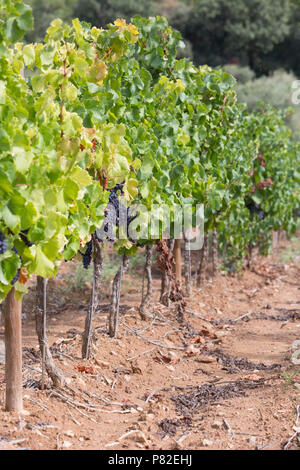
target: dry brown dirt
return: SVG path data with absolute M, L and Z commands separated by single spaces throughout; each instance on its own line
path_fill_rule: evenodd
M 90 289 L 68 293 L 62 298 L 57 287 L 64 285 L 66 272 L 72 268 L 72 263 L 63 266 L 63 273 L 49 283 L 49 305 L 48 334 L 55 360 L 68 379 L 68 386 L 62 390 L 52 389 L 49 381 L 47 390 L 40 390 L 41 367 L 34 322 L 34 285 L 25 299 L 23 311 L 27 317 L 23 322 L 24 369 L 24 416 L 4 411 L 5 390 L 4 366 L 0 364 L 0 448 L 43 449 L 251 449 L 299 449 L 300 429 L 300 366 L 292 364 L 293 343 L 300 338 L 300 307 L 299 256 L 286 263 L 279 255 L 291 245 L 286 241 L 279 252 L 268 258 L 257 258 L 252 270 L 245 271 L 239 276 L 219 275 L 200 289 L 194 288 L 192 297 L 188 301 L 186 320 L 189 325 L 180 325 L 176 320 L 173 312 L 159 303 L 159 278 L 154 279 L 154 301 L 151 307 L 153 318 L 145 322 L 141 321 L 136 307 L 140 302 L 141 282 L 137 276 L 127 276 L 122 295 L 119 334 L 117 339 L 108 338 L 107 331 L 108 299 L 103 299 L 94 320 L 95 333 L 95 357 L 90 360 L 81 360 L 81 338 Z M 0 326 L 0 341 L 4 333 Z

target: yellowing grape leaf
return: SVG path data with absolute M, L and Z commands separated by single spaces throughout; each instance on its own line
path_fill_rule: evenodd
M 86 186 L 92 183 L 92 179 L 86 170 L 81 169 L 80 167 L 76 167 L 72 173 L 71 175 L 72 179 L 76 181 L 78 183 L 84 186 Z
M 124 19 L 118 19 L 114 21 L 114 23 L 116 26 L 125 27 L 126 25 L 126 20 Z

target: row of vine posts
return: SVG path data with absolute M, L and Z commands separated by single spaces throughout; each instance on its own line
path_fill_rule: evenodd
M 158 240 L 155 245 L 158 256 L 158 262 L 161 272 L 161 289 L 160 302 L 169 308 L 171 302 L 176 303 L 178 321 L 183 321 L 186 303 L 183 297 L 190 297 L 192 292 L 192 269 L 190 243 L 189 237 L 184 237 L 183 258 L 185 286 L 182 286 L 182 247 L 181 240 Z M 16 300 L 13 287 L 3 303 L 5 338 L 6 409 L 19 411 L 23 410 L 22 391 L 22 301 Z M 35 311 L 36 329 L 42 360 L 42 372 L 41 389 L 45 387 L 45 371 L 50 378 L 54 387 L 62 387 L 65 383 L 65 377 L 54 361 L 49 346 L 46 329 L 47 299 L 47 279 L 37 276 L 36 289 L 36 306 Z M 82 359 L 92 358 L 93 328 L 93 319 L 99 305 L 101 294 L 101 285 L 104 259 L 102 244 L 93 236 L 93 279 L 89 305 L 82 337 Z M 207 233 L 204 237 L 203 246 L 199 253 L 198 268 L 195 273 L 195 283 L 197 287 L 203 286 L 206 278 L 208 265 L 211 264 L 210 274 L 214 277 L 218 269 L 218 256 L 217 235 L 215 231 L 211 235 L 211 247 L 209 251 L 209 237 Z M 128 255 L 122 255 L 120 266 L 114 278 L 112 285 L 111 307 L 108 322 L 108 335 L 113 338 L 117 337 L 118 329 L 122 278 L 128 269 L 130 261 Z M 152 298 L 152 260 L 155 246 L 147 244 L 145 248 L 145 262 L 142 281 L 142 297 L 139 309 L 140 319 L 145 320 L 150 319 L 149 310 Z M 275 233 L 273 244 L 275 247 L 284 236 L 281 230 Z

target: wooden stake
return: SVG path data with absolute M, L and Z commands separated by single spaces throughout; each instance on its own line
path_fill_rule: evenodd
M 42 378 L 41 387 L 43 391 L 45 387 L 45 373 L 46 353 L 46 347 L 45 340 L 46 336 L 47 320 L 47 285 L 48 279 L 44 278 L 43 279 L 43 330 L 42 357 Z
M 162 272 L 161 285 L 160 302 L 167 307 L 171 306 L 170 305 L 170 297 L 172 286 L 173 270 L 173 266 L 175 266 L 175 260 L 173 254 L 174 249 L 175 241 L 174 239 L 169 239 L 166 244 L 165 247 L 168 253 L 164 252 L 163 246 L 159 246 L 161 247 L 163 256 L 162 257 L 161 274 Z
M 218 269 L 218 237 L 217 232 L 215 229 L 212 233 L 212 273 L 213 277 L 216 276 Z
M 86 318 L 85 323 L 85 328 L 82 337 L 82 359 L 88 359 L 91 354 L 91 345 L 92 327 L 93 317 L 96 310 L 98 306 L 100 294 L 101 283 L 102 279 L 103 265 L 103 255 L 102 246 L 100 242 L 93 236 L 93 280 L 92 289 L 89 307 Z
M 184 267 L 185 287 L 185 292 L 186 296 L 190 297 L 192 293 L 191 282 L 191 257 L 190 242 L 189 238 L 185 236 L 184 239 Z
M 38 338 L 40 349 L 42 356 L 42 360 L 45 368 L 53 383 L 57 387 L 63 387 L 65 384 L 65 378 L 62 372 L 56 365 L 53 360 L 48 341 L 46 329 L 46 317 L 45 319 L 46 311 L 46 307 L 45 303 L 46 299 L 46 293 L 47 283 L 45 283 L 43 278 L 37 275 L 36 296 L 35 318 L 36 320 L 36 330 Z
M 180 283 L 181 285 L 181 274 L 182 276 L 181 269 L 181 241 L 180 239 L 176 239 L 175 242 L 174 251 L 175 263 L 176 281 Z
M 204 236 L 204 240 L 202 249 L 200 251 L 200 256 L 199 267 L 197 275 L 197 286 L 200 287 L 204 283 L 205 277 L 205 270 L 207 262 L 208 256 L 208 236 L 206 233 Z
M 22 302 L 15 299 L 15 290 L 13 287 L 8 294 L 4 302 L 5 339 L 5 366 L 6 388 L 6 411 L 16 411 L 20 412 L 23 410 L 22 387 L 22 326 L 21 322 Z
M 129 260 L 128 256 L 124 254 L 122 258 L 121 264 L 119 269 L 115 276 L 113 283 L 112 292 L 111 308 L 109 316 L 109 337 L 117 337 L 118 329 L 119 310 L 120 304 L 120 297 L 121 287 L 123 275 L 128 269 L 129 265 Z
M 151 300 L 152 292 L 152 272 L 151 268 L 152 264 L 153 244 L 152 246 L 146 245 L 146 258 L 143 275 L 142 295 L 142 299 L 139 311 L 142 320 L 146 320 L 150 316 L 147 312 L 147 308 L 148 308 Z M 146 295 L 144 287 L 145 275 L 147 278 L 147 290 Z

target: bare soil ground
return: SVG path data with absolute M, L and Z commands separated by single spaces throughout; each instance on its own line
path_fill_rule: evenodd
M 192 297 L 188 301 L 186 320 L 189 326 L 177 323 L 173 312 L 158 302 L 160 284 L 158 276 L 154 279 L 154 301 L 151 307 L 153 318 L 145 323 L 140 320 L 137 308 L 140 302 L 141 278 L 128 274 L 123 287 L 119 334 L 117 339 L 108 338 L 107 331 L 108 299 L 103 298 L 94 320 L 95 334 L 95 357 L 87 361 L 81 359 L 81 337 L 89 296 L 89 288 L 72 292 L 65 289 L 67 274 L 72 269 L 72 262 L 64 266 L 58 278 L 49 282 L 48 323 L 48 334 L 55 360 L 69 380 L 64 390 L 53 389 L 49 383 L 46 390 L 40 391 L 41 367 L 34 321 L 34 284 L 24 302 L 23 340 L 24 350 L 24 405 L 26 413 L 22 416 L 4 411 L 5 390 L 4 365 L 0 365 L 0 448 L 29 449 L 243 449 L 299 449 L 300 427 L 300 366 L 292 363 L 293 343 L 300 339 L 299 240 L 282 243 L 278 251 L 268 258 L 257 258 L 252 269 L 244 272 L 239 276 L 219 275 L 200 289 L 194 288 Z M 0 341 L 4 331 L 0 326 Z M 137 275 L 142 268 L 136 267 Z

